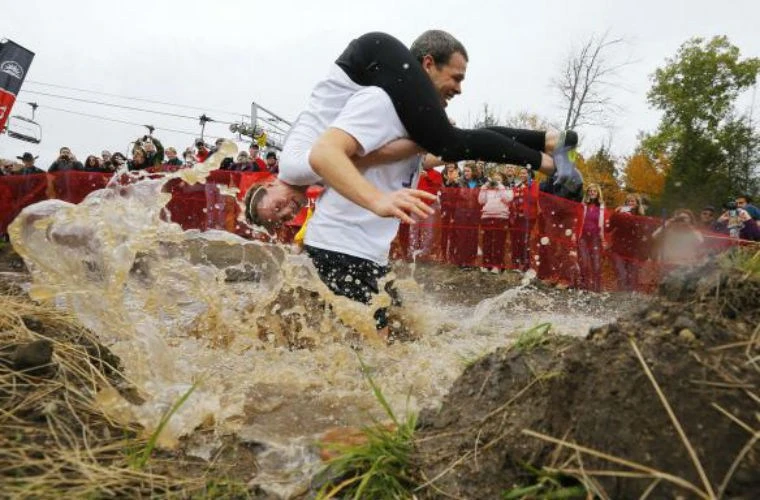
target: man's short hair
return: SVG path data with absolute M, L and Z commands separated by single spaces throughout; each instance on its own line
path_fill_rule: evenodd
M 738 199 L 743 198 L 749 204 L 753 203 L 752 202 L 752 197 L 746 194 L 741 194 L 735 197 Z
M 271 159 L 269 158 L 277 159 L 277 154 L 273 151 L 271 151 L 266 154 L 266 159 Z
M 256 225 L 263 226 L 269 230 L 271 230 L 274 224 L 260 219 L 257 211 L 258 205 L 267 193 L 268 181 L 253 183 L 246 193 L 244 198 L 245 218 L 248 223 Z
M 249 149 L 253 148 L 258 149 L 260 149 L 260 147 L 258 143 L 254 142 L 250 144 Z
M 461 53 L 465 60 L 469 61 L 467 52 L 463 44 L 450 34 L 441 30 L 428 30 L 418 37 L 412 44 L 410 51 L 415 58 L 421 63 L 425 55 L 431 55 L 437 66 L 448 64 L 452 55 L 457 52 Z

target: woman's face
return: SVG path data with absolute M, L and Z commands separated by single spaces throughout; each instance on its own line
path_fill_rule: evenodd
M 597 189 L 592 187 L 587 190 L 587 195 L 589 199 L 597 199 L 598 197 L 598 191 Z
M 510 178 L 515 176 L 515 168 L 512 166 L 507 166 L 504 172 L 506 177 Z
M 87 160 L 87 166 L 97 166 L 98 163 L 96 158 L 94 156 L 90 156 Z
M 638 204 L 637 198 L 633 197 L 627 197 L 625 201 L 626 206 L 630 207 L 631 208 L 637 208 Z
M 145 161 L 145 157 L 144 153 L 140 152 L 135 152 L 137 153 L 134 153 L 133 159 L 135 162 L 142 163 Z
M 528 169 L 524 168 L 521 168 L 518 173 L 519 178 L 522 182 L 527 183 L 529 179 L 529 174 Z
M 467 180 L 471 180 L 473 176 L 473 172 L 471 167 L 466 166 L 463 171 L 464 173 L 464 178 Z

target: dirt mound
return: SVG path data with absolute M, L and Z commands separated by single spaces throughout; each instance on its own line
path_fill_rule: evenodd
M 496 351 L 469 367 L 452 388 L 440 409 L 422 412 L 417 440 L 421 477 L 428 483 L 424 491 L 429 497 L 488 498 L 543 498 L 551 492 L 567 494 L 584 489 L 602 498 L 652 498 L 697 497 L 752 498 L 760 489 L 760 423 L 757 416 L 760 409 L 760 254 L 744 254 L 714 262 L 687 274 L 673 275 L 663 284 L 657 297 L 638 311 L 590 332 L 586 339 L 544 337 Z

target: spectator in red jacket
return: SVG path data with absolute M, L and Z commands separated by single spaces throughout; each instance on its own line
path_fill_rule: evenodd
M 267 171 L 267 164 L 260 156 L 260 148 L 257 142 L 252 142 L 249 147 L 249 154 L 252 162 L 253 162 L 257 165 L 258 169 L 257 171 L 263 172 Z
M 534 182 L 527 167 L 519 167 L 513 188 L 513 200 L 510 207 L 509 220 L 509 225 L 512 265 L 516 270 L 527 271 L 531 266 L 531 235 L 537 218 L 538 183 Z
M 409 249 L 409 257 L 414 259 L 419 256 L 424 257 L 428 256 L 433 250 L 433 244 L 435 228 L 440 220 L 440 211 L 436 211 L 433 215 L 413 226 L 409 227 L 410 234 Z M 425 191 L 434 195 L 438 195 L 443 185 L 443 179 L 442 174 L 435 170 L 432 166 L 436 160 L 432 155 L 426 155 L 426 163 L 418 181 L 417 189 Z M 426 202 L 429 206 L 437 205 L 438 201 L 432 202 Z
M 195 146 L 197 151 L 195 155 L 198 162 L 203 163 L 208 157 L 211 153 L 205 143 L 201 138 L 195 141 Z

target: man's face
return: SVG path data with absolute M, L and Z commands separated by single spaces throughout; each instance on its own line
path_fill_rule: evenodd
M 461 93 L 461 84 L 465 77 L 467 65 L 467 61 L 461 53 L 455 52 L 450 57 L 448 63 L 437 66 L 431 56 L 425 56 L 422 62 L 423 68 L 428 74 L 441 99 L 442 105 L 446 107 L 450 99 Z
M 282 182 L 277 180 L 266 188 L 267 192 L 258 204 L 256 211 L 259 219 L 272 223 L 282 223 L 293 219 L 307 202 L 305 192 Z
M 745 208 L 748 204 L 746 198 L 741 197 L 737 197 L 735 201 L 738 208 Z
M 250 157 L 253 159 L 257 158 L 259 153 L 259 148 L 257 147 L 250 147 L 249 150 Z
M 705 223 L 713 221 L 714 217 L 714 213 L 710 210 L 702 210 L 700 213 L 700 217 L 701 221 Z
M 529 173 L 527 169 L 520 169 L 518 173 L 519 178 L 522 182 L 527 183 L 529 179 Z
M 170 149 L 166 149 L 166 154 L 169 159 L 173 159 L 176 158 L 177 154 L 176 151 Z
M 65 148 L 64 148 L 60 150 L 60 157 L 65 158 L 71 158 L 71 152 L 69 149 Z
M 277 161 L 277 159 L 272 157 L 268 157 L 266 160 L 267 165 L 271 167 L 275 165 Z

